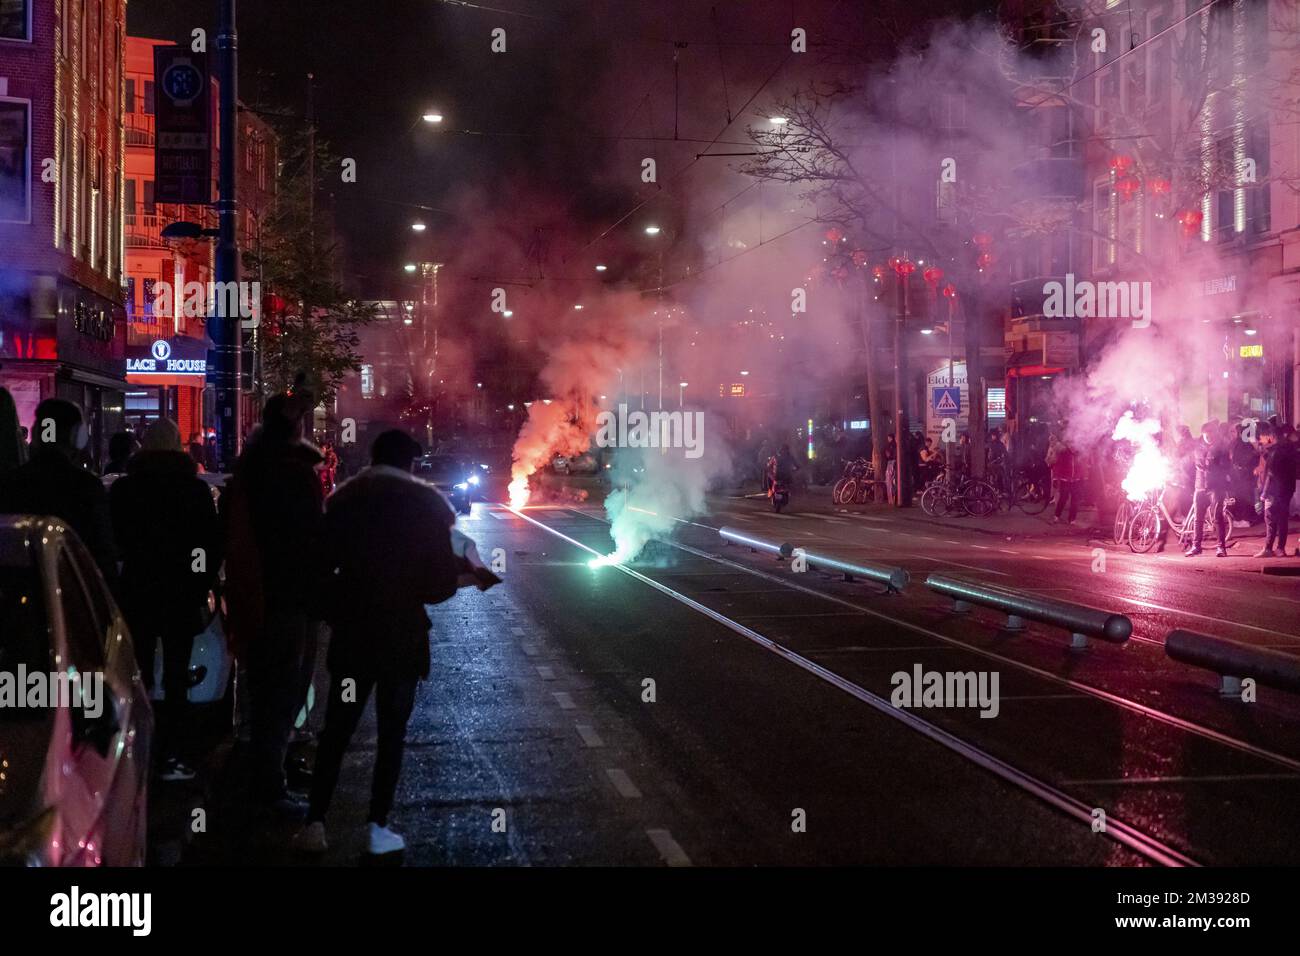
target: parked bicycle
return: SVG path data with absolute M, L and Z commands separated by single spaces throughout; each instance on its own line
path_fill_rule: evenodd
M 921 496 L 921 507 L 926 514 L 936 518 L 955 513 L 983 518 L 998 510 L 1000 497 L 998 490 L 986 480 L 973 478 L 963 478 L 953 482 L 946 477 L 938 477 L 926 486 Z
M 1126 540 L 1131 550 L 1137 553 L 1147 553 L 1163 539 L 1168 528 L 1177 528 L 1179 545 L 1189 548 L 1195 539 L 1195 507 L 1190 507 L 1181 521 L 1175 520 L 1167 508 L 1164 498 L 1164 488 L 1149 492 L 1130 520 Z M 1204 517 L 1204 538 L 1215 539 L 1217 535 L 1214 513 L 1207 508 Z M 1232 520 L 1229 516 L 1226 522 L 1225 544 L 1231 539 L 1233 532 Z M 1235 498 L 1228 497 L 1225 503 L 1225 509 L 1230 509 L 1235 502 Z
M 843 476 L 837 481 L 832 490 L 832 500 L 835 505 L 864 504 L 874 501 L 876 481 L 871 461 L 864 457 L 845 463 Z

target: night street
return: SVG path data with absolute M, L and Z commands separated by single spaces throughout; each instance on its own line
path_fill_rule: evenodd
M 520 932 L 533 947 L 575 927 L 586 945 L 709 944 L 698 924 L 739 948 L 784 920 L 816 949 L 812 924 L 848 920 L 870 945 L 1035 944 L 1210 933 L 1221 947 L 1295 927 L 1290 880 L 1300 848 L 1300 0 L 117 0 L 0 0 L 0 873 L 0 929 L 93 939 L 156 937 L 172 945 L 316 947 L 362 933 L 367 949 Z

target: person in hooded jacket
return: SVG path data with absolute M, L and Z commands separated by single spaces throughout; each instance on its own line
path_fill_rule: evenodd
M 305 852 L 323 852 L 327 847 L 324 823 L 346 750 L 373 690 L 375 695 L 378 740 L 366 837 L 370 854 L 380 855 L 404 849 L 404 840 L 387 825 L 402 762 L 406 727 L 414 705 L 417 684 L 428 676 L 430 666 L 428 605 L 444 601 L 455 593 L 462 570 L 470 570 L 453 549 L 454 510 L 436 488 L 412 475 L 412 465 L 421 453 L 420 445 L 403 431 L 391 430 L 379 435 L 372 448 L 372 465 L 342 484 L 327 500 L 323 549 L 330 600 L 326 613 L 332 632 L 327 660 L 331 679 L 324 726 L 318 746 L 306 827 L 295 837 L 294 845 Z
M 140 449 L 125 464 L 125 473 L 111 484 L 110 501 L 114 532 L 122 560 L 119 594 L 121 607 L 128 624 L 144 682 L 152 691 L 154 685 L 156 648 L 161 643 L 163 699 L 154 707 L 158 715 L 157 750 L 161 780 L 190 780 L 195 772 L 183 761 L 181 751 L 189 710 L 189 671 L 194 639 L 206 626 L 208 595 L 214 586 L 221 561 L 217 512 L 209 486 L 197 476 L 197 466 L 182 447 L 180 432 L 174 422 L 164 418 L 149 425 L 143 436 Z
M 1226 503 L 1232 481 L 1233 473 L 1231 450 L 1219 422 L 1207 422 L 1202 427 L 1200 440 L 1196 443 L 1193 453 L 1195 475 L 1193 544 L 1184 554 L 1188 557 L 1201 555 L 1205 527 L 1206 509 L 1209 508 L 1215 524 L 1217 539 L 1216 556 L 1227 557 L 1226 538 L 1228 517 Z

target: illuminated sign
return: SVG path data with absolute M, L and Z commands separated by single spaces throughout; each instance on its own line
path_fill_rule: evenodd
M 861 430 L 866 429 L 870 426 L 867 420 L 853 420 L 849 422 L 849 428 L 852 430 Z
M 744 383 L 734 383 L 730 385 L 729 394 L 733 397 L 743 397 L 746 393 L 746 387 Z
M 126 362 L 126 374 L 160 374 L 205 376 L 207 371 L 207 358 L 188 358 L 174 357 L 172 343 L 160 339 L 152 343 L 149 350 L 149 357 L 127 357 Z
M 987 414 L 991 417 L 1005 417 L 1006 413 L 1006 401 L 1005 388 L 988 388 L 986 393 L 987 405 Z
M 1262 344 L 1249 344 L 1239 346 L 1239 354 L 1241 358 L 1262 358 L 1264 353 Z

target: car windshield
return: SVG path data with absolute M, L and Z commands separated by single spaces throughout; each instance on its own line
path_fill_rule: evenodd
M 459 482 L 464 480 L 467 474 L 467 467 L 461 459 L 448 456 L 433 456 L 423 460 L 418 470 L 419 476 L 438 482 Z

